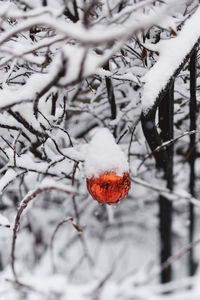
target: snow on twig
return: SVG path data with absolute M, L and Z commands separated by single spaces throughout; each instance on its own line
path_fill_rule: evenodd
M 194 197 L 186 191 L 182 190 L 178 190 L 172 191 L 171 190 L 166 188 L 153 185 L 143 180 L 139 179 L 135 177 L 131 177 L 131 180 L 137 184 L 153 190 L 157 192 L 165 197 L 169 200 L 172 201 L 185 200 L 190 203 L 194 204 L 195 206 L 200 207 L 200 201 Z

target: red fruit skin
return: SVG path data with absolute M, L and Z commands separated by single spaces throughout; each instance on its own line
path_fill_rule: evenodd
M 111 204 L 115 204 L 116 203 L 122 199 L 127 195 L 131 185 L 129 174 L 127 172 L 122 175 L 123 176 L 118 176 L 114 173 L 105 173 L 99 176 L 100 177 L 95 177 L 87 178 L 87 187 L 89 192 L 93 198 L 95 200 L 96 200 L 101 203 Z

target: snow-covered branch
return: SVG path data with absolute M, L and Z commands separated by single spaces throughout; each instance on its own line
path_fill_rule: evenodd
M 186 21 L 182 28 L 180 32 L 177 32 L 177 36 L 173 38 L 161 41 L 157 44 L 150 45 L 146 44 L 147 48 L 159 53 L 159 57 L 157 62 L 154 65 L 145 75 L 142 79 L 144 83 L 144 86 L 142 94 L 142 104 L 144 113 L 147 114 L 154 105 L 159 95 L 164 89 L 167 85 L 170 79 L 177 74 L 188 59 L 191 51 L 197 44 L 200 37 L 200 30 L 198 25 L 200 16 L 200 8 L 198 8 L 194 14 Z

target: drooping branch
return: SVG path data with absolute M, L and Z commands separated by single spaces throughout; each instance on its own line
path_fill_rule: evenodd
M 16 282 L 18 282 L 18 279 L 15 267 L 15 250 L 17 235 L 17 233 L 19 229 L 21 217 L 22 214 L 30 202 L 38 195 L 47 191 L 55 190 L 55 191 L 64 193 L 68 195 L 70 194 L 77 195 L 78 193 L 72 187 L 68 186 L 67 188 L 63 186 L 58 184 L 54 185 L 50 184 L 43 184 L 38 188 L 28 193 L 22 201 L 20 205 L 16 216 L 15 219 L 13 230 L 12 246 L 11 251 L 11 266 L 14 278 L 15 278 Z

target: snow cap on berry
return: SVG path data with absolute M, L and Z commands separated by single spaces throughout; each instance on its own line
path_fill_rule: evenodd
M 117 145 L 113 136 L 107 128 L 101 128 L 95 130 L 94 134 L 88 146 L 88 150 L 85 159 L 85 165 L 86 177 L 89 178 L 93 177 L 97 177 L 102 174 L 110 172 L 114 172 L 118 176 L 122 176 L 123 173 L 128 172 L 129 166 L 128 168 L 128 163 L 125 155 L 122 151 L 119 145 Z

